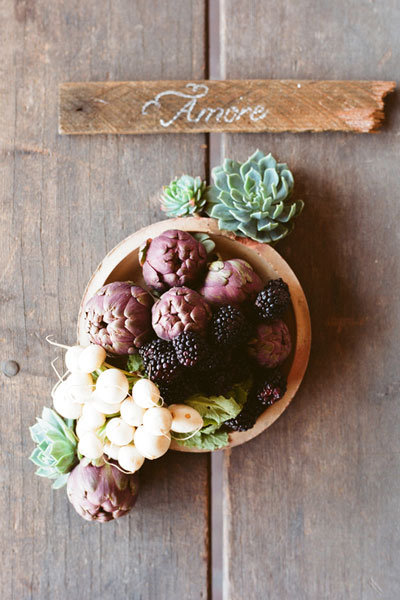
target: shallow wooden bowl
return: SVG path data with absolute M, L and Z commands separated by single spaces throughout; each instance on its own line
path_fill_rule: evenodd
M 241 258 L 250 263 L 264 281 L 281 276 L 288 284 L 292 300 L 292 309 L 285 319 L 291 332 L 293 346 L 291 355 L 284 364 L 288 380 L 287 390 L 283 398 L 265 411 L 258 419 L 254 427 L 246 432 L 234 432 L 229 435 L 229 447 L 239 445 L 252 439 L 270 426 L 284 411 L 294 396 L 303 378 L 309 358 L 311 335 L 310 317 L 306 299 L 300 284 L 295 275 L 283 258 L 269 245 L 258 243 L 248 239 L 236 237 L 228 232 L 221 232 L 214 219 L 191 217 L 188 218 L 168 219 L 148 226 L 132 234 L 110 251 L 95 271 L 86 288 L 81 302 L 78 321 L 78 342 L 86 346 L 89 342 L 84 323 L 84 306 L 97 290 L 105 284 L 115 281 L 131 280 L 140 285 L 144 285 L 138 258 L 139 247 L 146 240 L 154 237 L 169 229 L 177 229 L 193 232 L 204 232 L 209 234 L 216 243 L 216 249 L 224 259 L 231 258 Z M 202 452 L 207 451 L 183 447 L 172 441 L 171 449 L 187 452 Z

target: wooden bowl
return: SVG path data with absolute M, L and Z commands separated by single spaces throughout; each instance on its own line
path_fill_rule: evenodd
M 168 229 L 177 229 L 193 232 L 207 232 L 216 244 L 216 248 L 223 258 L 241 258 L 249 262 L 264 281 L 271 278 L 282 277 L 289 287 L 292 300 L 292 309 L 286 319 L 292 338 L 293 351 L 285 363 L 288 381 L 287 390 L 283 398 L 267 409 L 258 419 L 254 427 L 246 432 L 234 432 L 229 434 L 229 447 L 239 445 L 252 439 L 270 426 L 283 412 L 293 398 L 303 378 L 308 362 L 311 340 L 311 327 L 308 306 L 303 290 L 295 275 L 283 258 L 270 246 L 244 238 L 239 238 L 228 232 L 220 231 L 214 219 L 191 217 L 185 218 L 170 219 L 155 223 L 132 234 L 110 251 L 95 271 L 86 288 L 81 302 L 78 320 L 78 342 L 86 346 L 89 342 L 84 323 L 84 306 L 100 287 L 109 282 L 131 280 L 140 285 L 144 285 L 138 258 L 138 251 L 141 244 L 146 240 L 157 236 Z M 208 451 L 184 447 L 172 442 L 171 449 L 186 452 L 206 452 Z

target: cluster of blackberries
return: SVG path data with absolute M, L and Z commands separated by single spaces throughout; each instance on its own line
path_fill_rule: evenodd
M 263 379 L 259 378 L 255 383 L 249 394 L 247 401 L 243 409 L 236 418 L 228 420 L 224 424 L 227 429 L 234 431 L 245 431 L 253 427 L 258 417 L 263 413 L 265 409 L 273 404 L 278 400 L 282 398 L 286 391 L 286 379 L 278 369 L 263 373 Z
M 258 295 L 253 306 L 242 310 L 232 305 L 221 306 L 215 310 L 205 337 L 190 331 L 184 332 L 171 341 L 156 339 L 140 348 L 139 352 L 142 358 L 146 374 L 159 386 L 162 396 L 166 403 L 183 401 L 191 394 L 201 392 L 207 395 L 223 395 L 230 391 L 233 385 L 244 380 L 252 373 L 256 382 L 241 413 L 235 418 L 224 423 L 229 430 L 244 431 L 253 427 L 257 418 L 265 409 L 283 396 L 286 390 L 286 380 L 278 370 L 259 372 L 259 368 L 252 364 L 246 352 L 245 345 L 253 332 L 255 320 L 260 319 L 270 321 L 281 317 L 290 303 L 290 296 L 287 284 L 282 279 L 270 280 Z

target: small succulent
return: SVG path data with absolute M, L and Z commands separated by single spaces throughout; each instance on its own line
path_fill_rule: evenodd
M 151 338 L 151 308 L 153 300 L 150 294 L 140 287 L 128 282 L 113 282 L 102 287 L 87 303 L 85 309 L 86 314 L 85 318 L 87 330 L 92 342 L 101 346 L 110 353 L 117 354 L 133 354 L 144 343 Z
M 213 168 L 212 174 L 215 185 L 209 187 L 206 193 L 207 201 L 206 212 L 209 216 L 217 219 L 219 228 L 233 232 L 240 237 L 247 237 L 263 243 L 274 243 L 286 236 L 293 229 L 293 218 L 299 215 L 303 207 L 302 200 L 292 201 L 290 199 L 294 184 L 293 175 L 285 163 L 278 163 L 271 154 L 266 155 L 258 150 L 243 163 L 226 158 L 223 165 Z
M 106 522 L 120 517 L 128 513 L 135 504 L 138 493 L 138 476 L 134 474 L 125 474 L 115 467 L 107 463 L 101 466 L 86 465 L 81 461 L 70 474 L 67 485 L 67 494 L 70 501 L 79 515 L 89 521 Z
M 257 326 L 255 337 L 250 340 L 248 344 L 248 352 L 256 361 L 260 366 L 272 369 L 279 365 L 289 356 L 291 349 L 291 339 L 289 331 L 286 324 L 281 320 L 277 320 L 270 323 L 261 323 Z
M 173 180 L 168 186 L 164 187 L 162 196 L 160 200 L 162 210 L 166 213 L 168 217 L 178 217 L 188 215 L 192 215 L 201 212 L 204 207 L 206 200 L 204 194 L 206 187 L 206 182 L 199 177 L 194 177 L 187 175 L 182 176 Z
M 175 287 L 164 293 L 159 300 L 155 302 L 152 311 L 152 322 L 153 328 L 158 337 L 164 340 L 172 340 L 184 331 L 192 331 L 201 333 L 205 332 L 208 323 L 211 317 L 211 310 L 204 298 L 197 292 L 184 286 L 180 287 Z
M 37 419 L 37 423 L 30 428 L 31 437 L 37 446 L 31 454 L 30 459 L 38 468 L 36 472 L 37 475 L 55 480 L 52 487 L 56 490 L 66 484 L 70 472 L 76 464 L 78 460 L 77 455 L 77 439 L 74 434 L 72 428 L 52 409 L 44 407 L 42 413 L 42 417 Z
M 259 291 L 263 288 L 263 284 L 260 278 L 249 263 L 241 259 L 232 259 L 225 261 L 214 261 L 209 265 L 209 269 L 203 284 L 199 292 L 210 304 L 217 305 L 223 305 L 227 304 L 236 305 L 240 304 L 248 300 L 253 300 Z
M 146 241 L 140 249 L 139 258 L 143 271 L 143 276 L 147 285 L 157 292 L 161 293 L 172 287 L 186 286 L 193 286 L 206 267 L 207 257 L 207 252 L 204 245 L 187 232 L 179 230 L 168 230 L 155 238 Z

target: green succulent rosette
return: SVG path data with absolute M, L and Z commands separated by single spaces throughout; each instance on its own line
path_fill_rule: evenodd
M 247 237 L 259 242 L 273 244 L 287 235 L 293 228 L 294 218 L 298 216 L 303 208 L 303 200 L 290 200 L 294 185 L 294 178 L 286 163 L 278 163 L 271 154 L 266 155 L 258 150 L 243 163 L 226 158 L 223 165 L 215 167 L 212 171 L 214 184 L 207 189 L 206 194 L 207 203 L 205 209 L 206 213 L 211 217 L 217 219 L 219 228 L 230 231 L 241 237 Z
M 66 484 L 70 472 L 78 462 L 77 451 L 77 439 L 71 427 L 52 409 L 44 407 L 42 413 L 42 417 L 37 419 L 37 423 L 30 428 L 31 437 L 37 445 L 29 459 L 39 468 L 35 471 L 37 475 L 55 480 L 52 487 L 56 490 Z
M 187 175 L 182 175 L 181 177 L 173 180 L 168 186 L 164 187 L 162 196 L 160 200 L 162 210 L 166 213 L 168 217 L 178 217 L 198 213 L 202 211 L 205 205 L 206 201 L 204 193 L 206 189 L 206 182 L 199 177 L 194 177 Z

